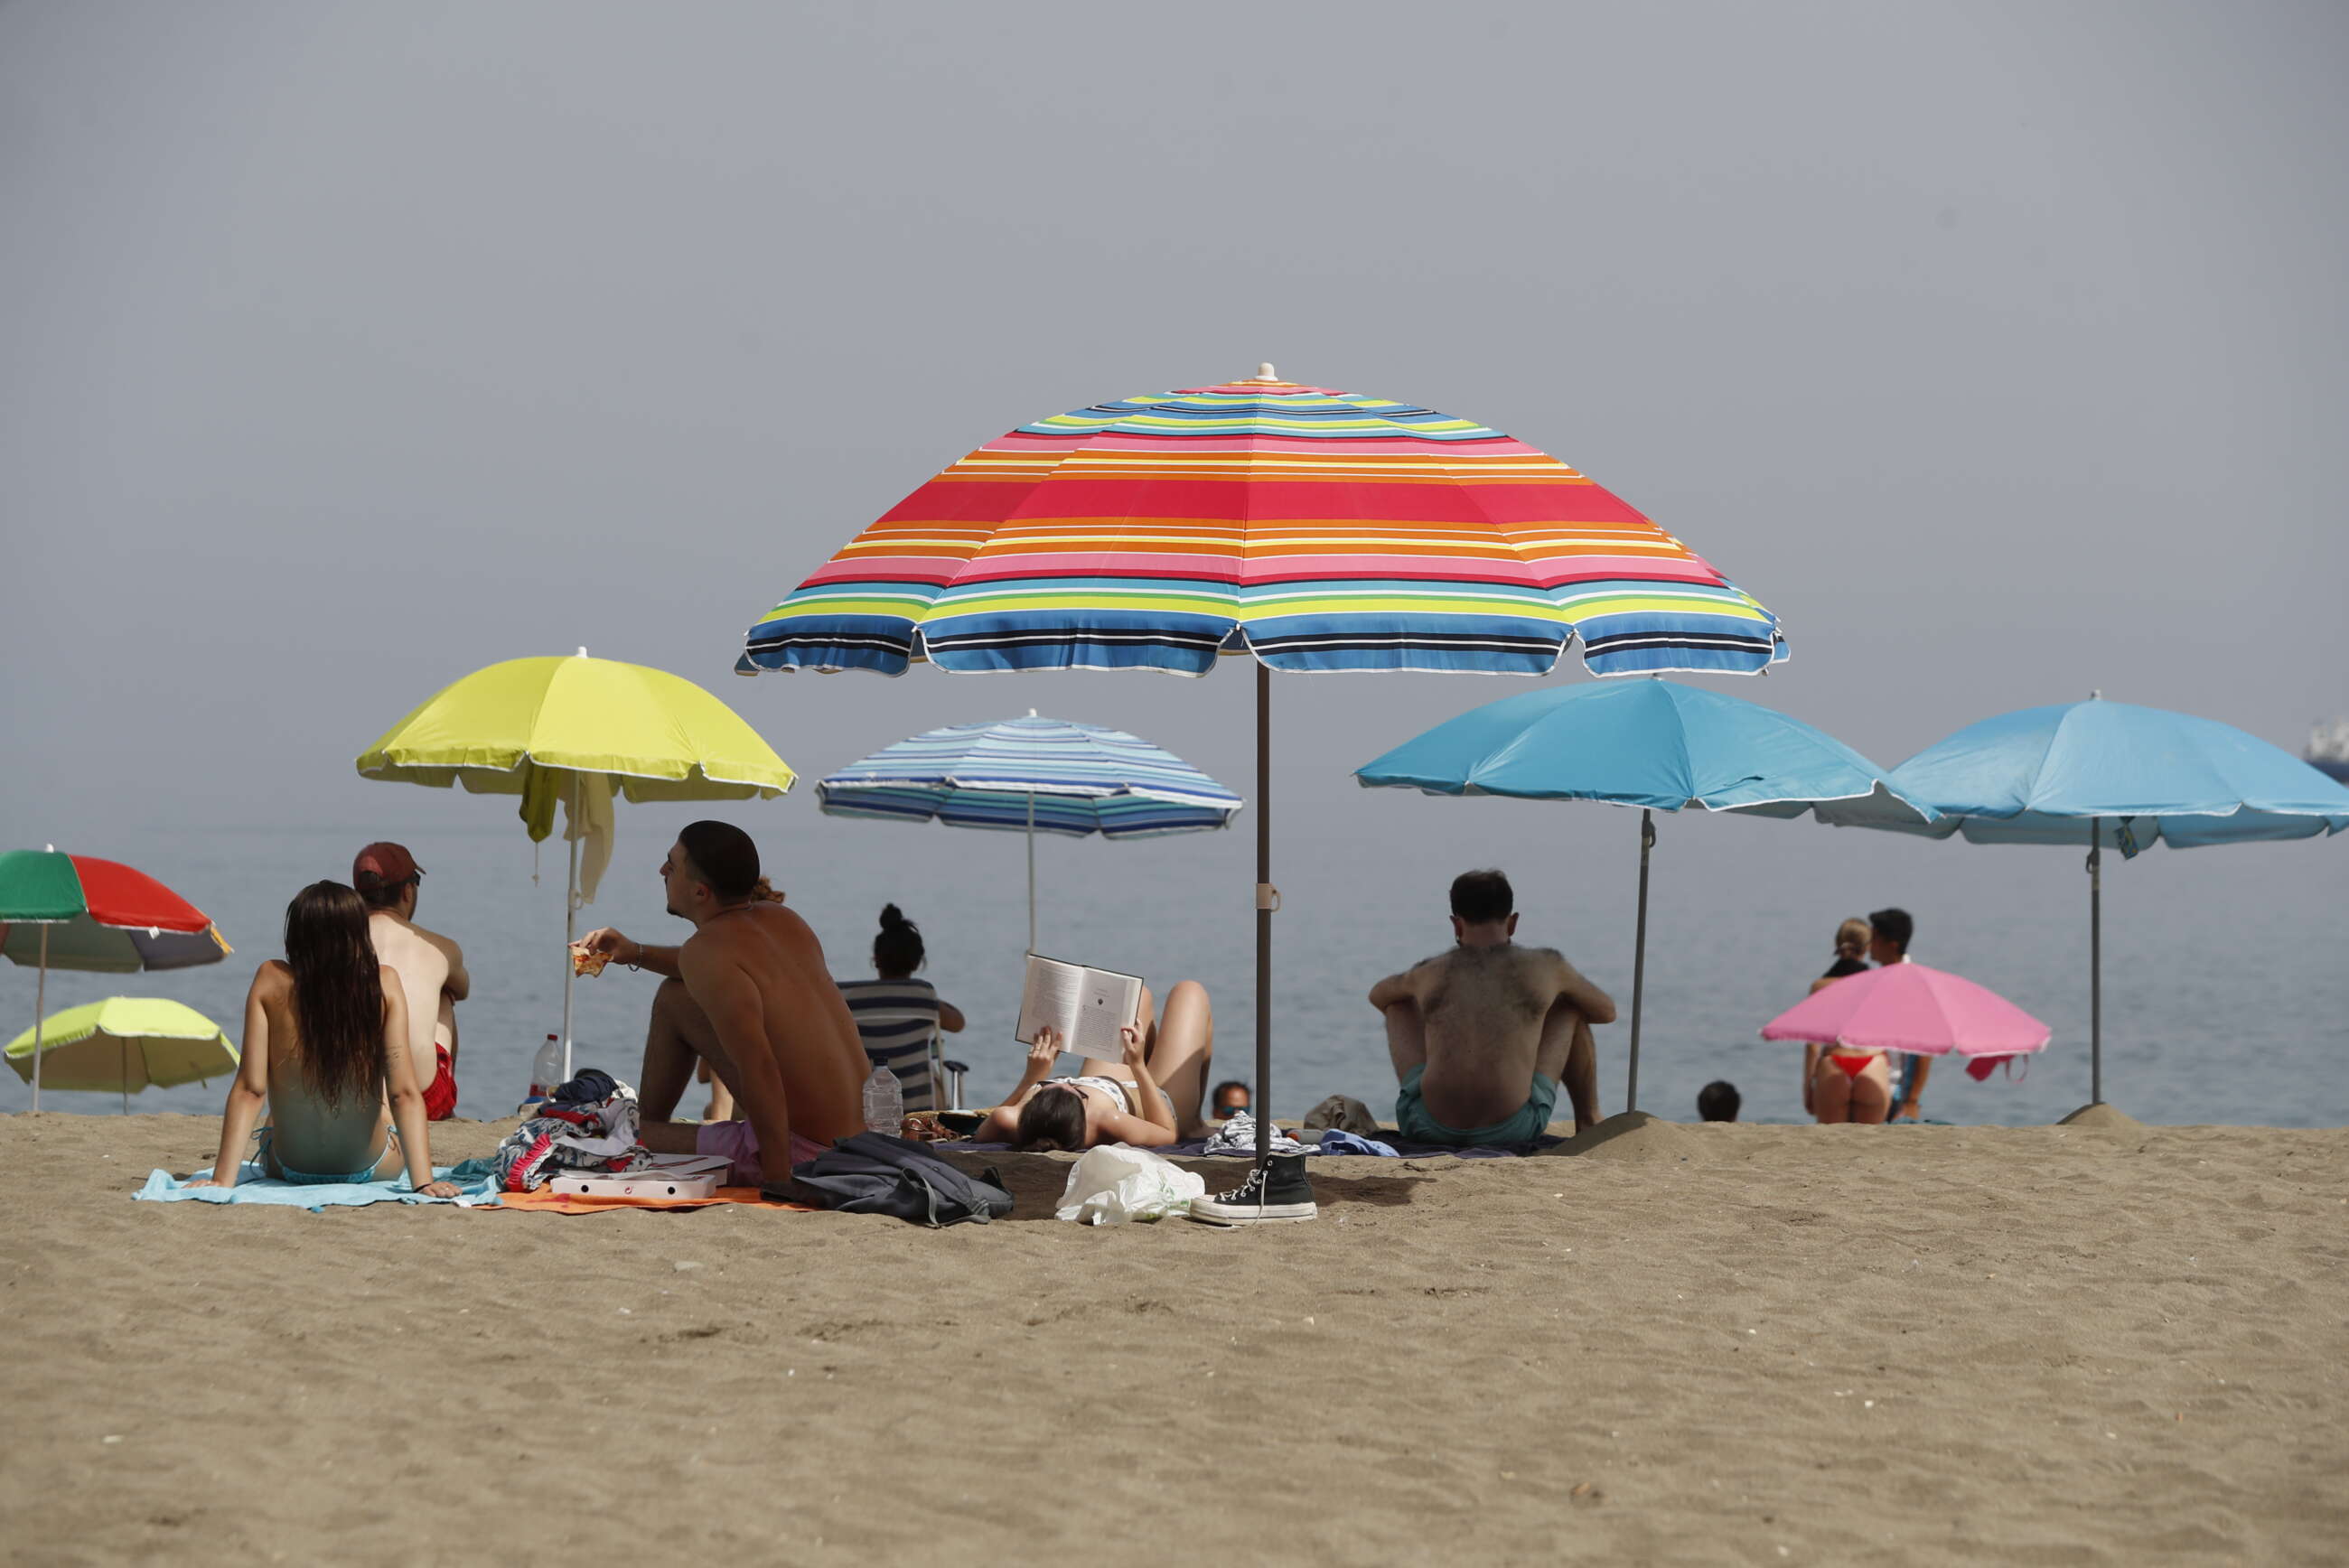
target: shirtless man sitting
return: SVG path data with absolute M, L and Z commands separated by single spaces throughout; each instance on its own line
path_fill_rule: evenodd
M 450 1119 L 459 1098 L 454 1072 L 458 1046 L 454 1005 L 470 995 L 470 976 L 457 943 L 414 923 L 422 871 L 403 845 L 378 841 L 364 848 L 353 861 L 353 883 L 368 910 L 368 932 L 379 964 L 396 971 L 400 978 L 415 1082 L 421 1086 L 428 1120 Z
M 791 1180 L 791 1168 L 864 1128 L 861 1091 L 870 1068 L 852 1016 L 831 978 L 818 939 L 800 915 L 761 895 L 759 855 L 750 836 L 730 824 L 707 820 L 686 826 L 660 864 L 668 913 L 691 922 L 695 932 L 680 947 L 647 947 L 608 927 L 589 933 L 581 944 L 613 960 L 666 976 L 654 999 L 639 1087 L 640 1140 L 654 1152 L 725 1155 L 735 1183 L 780 1189 Z M 746 1119 L 690 1124 L 671 1119 L 698 1060 L 708 1063 Z
M 1528 1143 L 1543 1134 L 1561 1080 L 1569 1092 L 1578 1133 L 1598 1121 L 1595 1048 L 1588 1026 L 1614 1021 L 1615 1004 L 1554 950 L 1516 946 L 1513 889 L 1498 870 L 1461 874 L 1450 889 L 1456 947 L 1373 985 L 1368 1000 L 1385 1016 L 1391 1056 L 1401 1084 L 1395 1116 L 1405 1139 L 1465 1147 Z

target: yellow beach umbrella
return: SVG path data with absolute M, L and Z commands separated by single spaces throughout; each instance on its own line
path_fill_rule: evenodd
M 521 798 L 520 814 L 533 842 L 546 839 L 560 802 L 571 823 L 565 941 L 574 939 L 576 911 L 590 899 L 609 845 L 608 809 L 615 795 L 637 802 L 772 799 L 791 789 L 796 774 L 751 727 L 718 698 L 687 679 L 647 666 L 591 657 L 584 647 L 573 657 L 523 657 L 487 666 L 444 687 L 396 724 L 356 759 L 362 777 Z M 565 1077 L 570 1070 L 572 969 L 565 956 L 563 1041 Z M 582 897 L 581 840 L 592 831 L 600 834 L 599 852 Z
M 18 1036 L 5 1049 L 5 1060 L 21 1078 L 31 1081 L 37 1057 L 46 1086 L 57 1089 L 120 1092 L 127 1113 L 129 1094 L 150 1087 L 170 1087 L 231 1075 L 239 1066 L 239 1054 L 219 1026 L 191 1008 L 169 999 L 117 996 L 61 1011 Z

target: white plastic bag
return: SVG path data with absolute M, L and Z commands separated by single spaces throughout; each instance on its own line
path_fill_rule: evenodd
M 1148 1221 L 1185 1212 L 1193 1200 L 1205 1194 L 1205 1179 L 1146 1150 L 1115 1144 L 1090 1149 L 1073 1164 L 1056 1214 L 1059 1220 L 1100 1224 Z

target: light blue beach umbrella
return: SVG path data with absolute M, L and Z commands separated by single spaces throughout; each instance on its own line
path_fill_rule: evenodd
M 2107 845 L 2129 857 L 2160 841 L 2180 849 L 2239 842 L 2313 838 L 2349 830 L 2349 790 L 2299 758 L 2224 723 L 2166 710 L 2105 701 L 2097 694 L 2086 701 L 2017 710 L 1972 724 L 1907 760 L 1888 776 L 1892 787 L 1938 813 L 1931 823 L 1902 822 L 1839 808 L 1821 808 L 1821 820 L 1989 843 L 2086 845 L 2091 892 L 2092 1105 L 2101 1101 L 2101 854 Z
M 901 740 L 819 781 L 817 797 L 825 814 L 845 817 L 940 821 L 949 826 L 1025 832 L 1028 839 L 1029 950 L 1036 949 L 1035 834 L 1041 832 L 1068 837 L 1144 838 L 1225 828 L 1243 805 L 1241 798 L 1166 750 L 1123 731 L 1039 717 L 1032 708 L 1025 717 L 947 727 Z
M 1787 819 L 1832 803 L 1848 818 L 1926 827 L 1933 817 L 1895 789 L 1874 763 L 1814 727 L 1755 703 L 1657 678 L 1547 688 L 1495 701 L 1448 720 L 1355 771 L 1364 787 L 1415 788 L 1434 794 L 1593 800 L 1642 810 L 1627 1110 L 1636 1110 L 1651 850 L 1656 841 L 1651 814 L 1691 807 Z

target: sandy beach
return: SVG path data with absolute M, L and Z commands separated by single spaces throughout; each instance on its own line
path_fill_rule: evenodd
M 12 1563 L 471 1563 L 553 1553 L 687 1561 L 1551 1562 L 2134 1563 L 2336 1562 L 2349 1532 L 2348 1132 L 2090 1125 L 2026 1130 L 1648 1125 L 1560 1159 L 1317 1161 L 1319 1222 L 1229 1233 L 1188 1222 L 1089 1230 L 1049 1217 L 1066 1165 L 1044 1155 L 999 1159 L 1021 1207 L 1013 1222 L 930 1233 L 885 1220 L 730 1210 L 579 1216 L 380 1207 L 324 1213 L 131 1202 L 147 1170 L 205 1164 L 217 1123 L 202 1117 L 0 1118 L 12 1451 L 0 1480 Z M 440 1159 L 486 1152 L 499 1123 L 436 1127 Z

